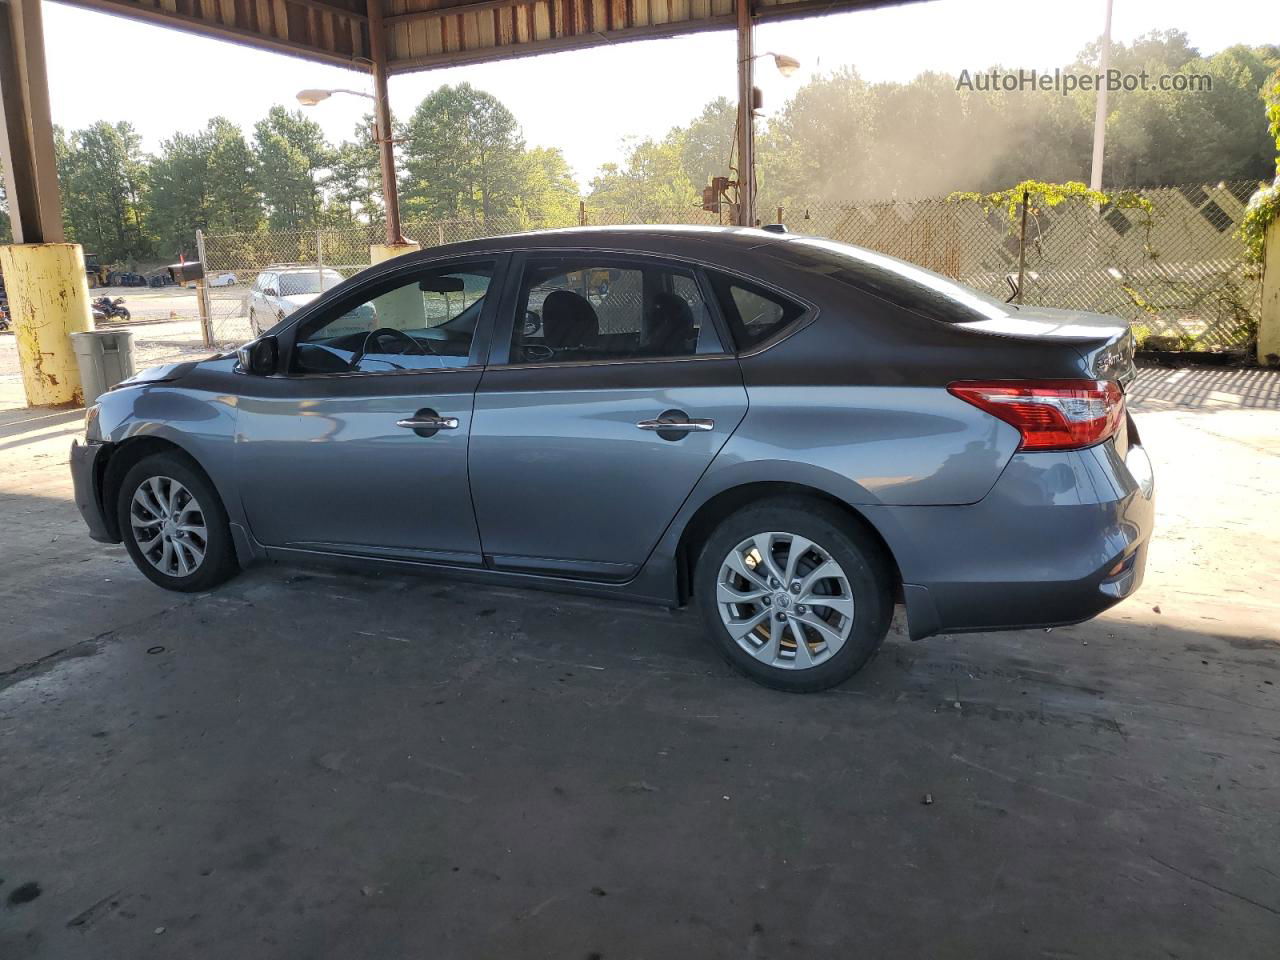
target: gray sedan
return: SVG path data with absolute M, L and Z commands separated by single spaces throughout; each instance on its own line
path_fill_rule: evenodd
M 734 667 L 761 683 L 795 692 L 824 689 L 847 679 L 876 654 L 899 602 L 911 636 L 1060 625 L 1090 618 L 1133 592 L 1140 583 L 1153 516 L 1151 468 L 1125 404 L 1134 344 L 1125 321 L 1106 316 L 1006 305 L 911 264 L 839 243 L 754 230 L 662 227 L 566 230 L 465 242 L 391 260 L 338 285 L 231 355 L 148 370 L 106 394 L 88 411 L 85 441 L 71 451 L 77 502 L 94 539 L 124 543 L 142 574 L 168 590 L 208 590 L 257 560 L 327 561 L 451 572 L 483 582 L 544 587 L 698 609 L 712 642 Z

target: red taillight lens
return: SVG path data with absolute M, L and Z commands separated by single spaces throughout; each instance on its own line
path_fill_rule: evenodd
M 1083 448 L 1101 442 L 1115 433 L 1124 419 L 1125 409 L 1123 392 L 1117 382 L 1092 380 L 1004 381 L 957 381 L 948 386 L 948 391 L 1018 429 L 1022 435 L 1021 450 L 1062 450 Z

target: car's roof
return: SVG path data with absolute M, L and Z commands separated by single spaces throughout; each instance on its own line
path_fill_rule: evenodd
M 426 260 L 457 255 L 506 250 L 598 248 L 604 250 L 624 250 L 637 252 L 670 253 L 674 244 L 685 249 L 699 249 L 727 254 L 739 253 L 784 240 L 791 235 L 779 234 L 756 228 L 680 225 L 623 225 L 619 226 L 589 226 L 541 230 L 462 241 L 428 248 L 405 256 Z
M 282 273 L 305 272 L 314 272 L 321 268 L 314 264 L 280 264 L 278 265 L 270 265 L 261 269 L 259 273 Z M 325 265 L 323 269 L 337 272 L 332 267 Z

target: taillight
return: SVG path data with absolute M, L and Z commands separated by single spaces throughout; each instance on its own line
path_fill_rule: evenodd
M 1088 380 L 1009 380 L 1005 381 L 957 381 L 948 386 L 949 392 L 1018 429 L 1022 436 L 1020 449 L 1041 451 L 1076 449 L 1094 445 L 1113 435 L 1125 420 L 1124 394 L 1116 381 Z

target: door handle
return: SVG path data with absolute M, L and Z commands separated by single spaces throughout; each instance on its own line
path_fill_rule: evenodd
M 459 421 L 457 417 L 423 416 L 416 415 L 412 417 L 396 420 L 396 426 L 403 428 L 417 430 L 449 430 L 458 429 Z
M 636 424 L 637 428 L 645 431 L 698 432 L 707 432 L 714 429 L 715 421 L 711 419 L 688 418 L 676 420 L 660 419 L 639 420 Z

